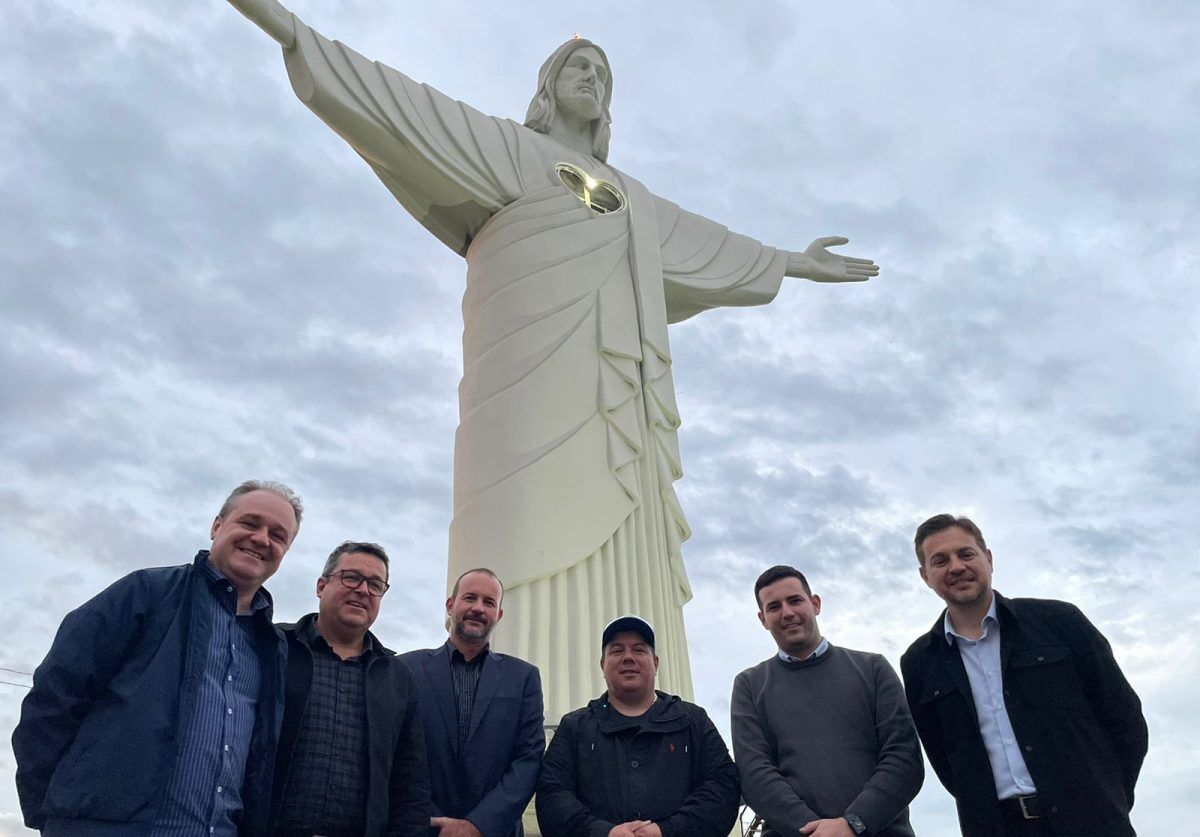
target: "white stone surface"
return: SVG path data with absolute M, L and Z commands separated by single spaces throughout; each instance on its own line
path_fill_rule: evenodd
M 652 194 L 637 180 L 607 165 L 607 109 L 613 82 L 603 50 L 581 38 L 563 44 L 543 65 L 526 126 L 479 112 L 319 34 L 272 0 L 230 0 L 283 46 L 287 70 L 297 96 L 360 154 L 406 210 L 468 263 L 463 310 L 464 373 L 461 383 L 448 580 L 475 566 L 489 566 L 506 582 L 505 619 L 495 644 L 540 666 L 549 723 L 604 690 L 598 665 L 600 628 L 618 614 L 637 612 L 656 626 L 660 659 L 659 688 L 689 698 L 693 695 L 681 607 L 692 597 L 680 550 L 690 531 L 672 485 L 682 474 L 667 325 L 713 307 L 767 304 L 787 274 L 819 281 L 862 281 L 878 273 L 873 263 L 827 252 L 845 238 L 819 238 L 803 252 L 775 250 Z

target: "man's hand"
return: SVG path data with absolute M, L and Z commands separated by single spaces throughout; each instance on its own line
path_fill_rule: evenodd
M 800 828 L 800 834 L 810 837 L 856 837 L 846 818 L 836 818 L 815 820 Z
M 638 837 L 640 829 L 653 824 L 649 821 L 641 820 L 636 820 L 616 825 L 609 832 L 608 837 Z
M 286 49 L 292 47 L 295 42 L 295 25 L 291 13 L 276 0 L 228 0 L 234 7 L 269 34 Z
M 655 822 L 649 822 L 634 831 L 636 837 L 663 837 L 660 827 Z
M 879 267 L 871 260 L 844 256 L 829 252 L 827 248 L 847 244 L 849 239 L 841 236 L 831 236 L 816 239 L 803 253 L 789 253 L 785 271 L 786 275 L 805 278 L 817 282 L 850 282 L 865 281 L 879 274 Z
M 430 826 L 439 829 L 439 837 L 482 837 L 481 833 L 474 824 L 467 820 L 444 817 L 430 817 Z

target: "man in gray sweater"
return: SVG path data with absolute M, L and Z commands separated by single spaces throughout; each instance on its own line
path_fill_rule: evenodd
M 731 712 L 734 755 L 745 800 L 766 823 L 765 836 L 803 834 L 807 837 L 913 837 L 907 807 L 922 785 L 924 773 L 918 740 L 899 679 L 882 655 L 835 647 L 822 637 L 816 621 L 822 605 L 799 569 L 780 565 L 766 570 L 754 585 L 759 621 L 772 635 L 779 649 L 776 655 L 738 675 L 734 683 Z

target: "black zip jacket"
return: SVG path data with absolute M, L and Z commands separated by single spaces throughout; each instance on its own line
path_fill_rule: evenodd
M 564 716 L 547 750 L 536 795 L 537 818 L 543 837 L 604 837 L 615 824 L 636 820 L 650 820 L 659 825 L 664 837 L 727 837 L 736 818 L 739 800 L 738 776 L 726 745 L 703 708 L 658 691 L 658 700 L 643 716 L 631 718 L 616 712 L 603 696 Z

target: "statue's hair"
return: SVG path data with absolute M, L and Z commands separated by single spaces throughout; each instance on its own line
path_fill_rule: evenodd
M 609 73 L 605 87 L 600 116 L 593 124 L 592 155 L 602 162 L 607 162 L 611 132 L 611 119 L 610 106 L 612 91 L 612 70 L 606 54 L 599 46 L 584 38 L 576 38 L 566 42 L 547 58 L 539 70 L 538 89 L 529 106 L 523 125 L 540 133 L 548 133 L 556 117 L 557 106 L 554 93 L 554 87 L 560 71 L 573 52 L 584 47 L 591 47 L 599 53 Z
M 303 514 L 303 507 L 301 499 L 291 488 L 280 482 L 265 480 L 247 480 L 235 488 L 226 499 L 218 512 L 217 517 L 224 519 L 232 510 L 238 498 L 254 491 L 266 491 L 275 494 L 288 502 L 292 507 L 298 528 Z

